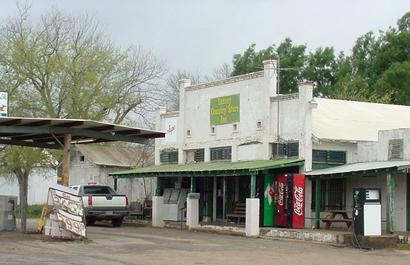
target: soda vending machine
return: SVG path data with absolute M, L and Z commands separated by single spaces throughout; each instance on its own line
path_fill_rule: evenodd
M 298 228 L 304 228 L 305 200 L 305 175 L 301 174 L 286 174 L 284 175 L 280 175 L 275 177 L 274 185 L 275 187 L 275 201 L 276 205 L 275 220 L 275 225 L 279 227 Z
M 372 236 L 373 235 L 381 235 L 381 188 L 353 188 L 353 219 L 354 231 L 356 235 Z

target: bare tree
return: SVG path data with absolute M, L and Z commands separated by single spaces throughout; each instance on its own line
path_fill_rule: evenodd
M 233 70 L 231 65 L 227 63 L 223 63 L 222 65 L 218 67 L 213 70 L 211 76 L 206 76 L 205 79 L 207 81 L 223 80 L 224 79 L 230 78 Z
M 182 79 L 191 79 L 192 84 L 196 84 L 200 82 L 201 79 L 199 74 L 194 74 L 190 72 L 182 70 L 180 70 L 176 72 L 171 74 L 166 78 L 165 83 L 166 89 L 165 104 L 168 110 L 173 111 L 179 110 L 179 86 L 178 81 Z

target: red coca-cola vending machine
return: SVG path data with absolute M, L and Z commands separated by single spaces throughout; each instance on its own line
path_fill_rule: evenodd
M 276 206 L 275 221 L 275 225 L 279 227 L 298 228 L 304 228 L 305 198 L 305 175 L 301 174 L 287 174 L 275 176 L 274 186 L 275 188 L 275 200 Z

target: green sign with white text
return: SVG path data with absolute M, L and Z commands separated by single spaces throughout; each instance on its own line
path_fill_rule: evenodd
M 234 94 L 236 95 L 224 96 L 225 97 L 212 98 L 210 101 L 210 125 L 221 125 L 226 124 L 235 123 L 240 121 L 240 94 Z

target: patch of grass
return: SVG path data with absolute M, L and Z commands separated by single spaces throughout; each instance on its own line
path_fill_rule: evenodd
M 398 244 L 397 247 L 398 250 L 401 250 L 410 251 L 410 244 Z
M 43 205 L 31 205 L 27 207 L 29 208 L 28 209 L 27 218 L 40 218 L 41 216 Z M 20 206 L 17 206 L 16 213 L 16 218 L 20 218 Z

